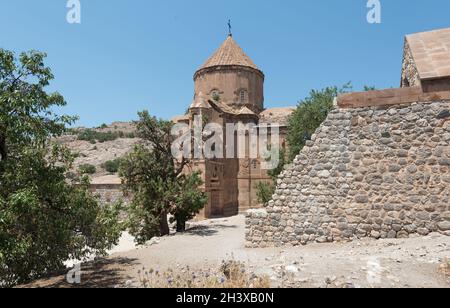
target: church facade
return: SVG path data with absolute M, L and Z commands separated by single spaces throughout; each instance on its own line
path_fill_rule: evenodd
M 293 107 L 264 109 L 264 83 L 265 75 L 241 48 L 230 34 L 222 45 L 194 74 L 194 99 L 186 115 L 173 118 L 174 123 L 186 124 L 193 129 L 195 123 L 195 119 L 201 117 L 206 124 L 213 123 L 223 128 L 223 136 L 227 135 L 226 128 L 229 123 L 239 123 L 253 127 L 258 130 L 262 127 L 267 130 L 270 138 L 272 133 L 276 130 L 280 148 L 286 148 L 285 138 L 286 134 L 288 117 L 294 111 Z M 252 208 L 261 207 L 258 202 L 256 185 L 261 182 L 272 182 L 265 169 L 261 153 L 257 156 L 250 155 L 251 139 L 248 131 L 236 131 L 236 140 L 225 140 L 224 153 L 228 143 L 233 142 L 237 152 L 243 149 L 237 149 L 243 144 L 235 144 L 237 139 L 244 140 L 245 146 L 245 156 L 228 157 L 225 153 L 221 158 L 202 158 L 192 159 L 186 168 L 185 172 L 199 171 L 204 183 L 202 189 L 209 195 L 209 202 L 198 218 L 210 218 L 232 216 Z

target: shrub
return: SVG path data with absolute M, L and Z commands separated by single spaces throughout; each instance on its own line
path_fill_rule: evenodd
M 272 183 L 259 182 L 255 185 L 255 189 L 257 190 L 257 199 L 261 204 L 266 205 L 271 200 L 273 195 L 275 191 L 275 185 Z
M 85 129 L 81 131 L 78 131 L 77 136 L 78 140 L 87 141 L 93 144 L 97 143 L 98 142 L 103 143 L 109 141 L 113 141 L 120 138 L 131 138 L 129 139 L 135 138 L 135 134 L 134 132 L 128 133 L 126 133 L 122 131 L 115 131 L 99 132 L 92 129 Z
M 122 160 L 119 158 L 117 159 L 108 161 L 103 164 L 103 168 L 108 172 L 113 174 L 118 172 L 119 170 L 120 165 Z
M 82 164 L 84 165 L 80 165 L 78 169 L 81 174 L 95 174 L 96 172 L 96 167 L 94 165 L 88 164 Z

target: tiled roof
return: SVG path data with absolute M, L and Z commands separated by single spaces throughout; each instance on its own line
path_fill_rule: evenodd
M 91 185 L 118 185 L 122 184 L 122 182 L 120 178 L 116 175 L 105 175 L 107 176 L 102 176 L 91 179 Z
M 172 122 L 175 123 L 183 122 L 191 120 L 189 119 L 191 118 L 187 115 L 178 115 L 180 116 L 176 116 L 171 119 Z
M 278 124 L 282 126 L 286 126 L 288 121 L 289 116 L 293 113 L 296 108 L 294 107 L 283 107 L 279 108 L 272 108 L 264 110 L 260 115 L 260 123 L 274 124 Z
M 244 66 L 259 70 L 259 69 L 236 42 L 232 36 L 228 36 L 224 43 L 199 69 L 200 70 L 207 68 L 219 66 L 232 66 L 230 65 Z
M 210 100 L 209 103 L 214 105 L 215 106 L 223 112 L 229 114 L 236 115 L 238 114 L 238 110 L 230 106 L 226 103 L 221 101 L 214 101 Z
M 209 104 L 207 99 L 205 95 L 201 92 L 197 95 L 197 96 L 193 102 L 190 107 L 190 109 L 195 108 L 203 108 L 207 109 L 211 108 L 210 104 Z
M 414 61 L 418 70 L 420 79 L 431 79 L 449 77 L 450 75 L 450 28 L 442 29 L 433 31 L 414 34 L 406 36 L 406 39 L 410 47 Z
M 242 109 L 238 111 L 238 114 L 241 115 L 251 115 L 256 116 L 256 114 L 251 110 L 247 107 L 243 106 L 245 107 L 241 108 Z

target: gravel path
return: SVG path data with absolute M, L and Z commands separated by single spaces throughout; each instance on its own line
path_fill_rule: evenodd
M 366 239 L 350 243 L 336 244 L 314 244 L 302 247 L 256 249 L 245 249 L 244 244 L 245 223 L 243 215 L 225 219 L 211 220 L 193 224 L 188 232 L 154 240 L 148 245 L 124 252 L 128 248 L 134 247 L 129 236 L 125 237 L 109 259 L 93 264 L 83 265 L 82 286 L 89 287 L 110 287 L 128 285 L 139 286 L 139 270 L 157 269 L 163 271 L 188 265 L 193 269 L 217 268 L 223 260 L 232 259 L 246 263 L 251 270 L 257 274 L 270 276 L 274 287 L 284 286 L 305 287 L 450 287 L 450 279 L 439 272 L 439 267 L 446 258 L 450 258 L 450 238 L 437 234 L 426 237 L 392 240 L 378 240 Z M 62 276 L 38 282 L 32 286 L 67 287 Z

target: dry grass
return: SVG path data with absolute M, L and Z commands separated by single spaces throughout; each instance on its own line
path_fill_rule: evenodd
M 209 270 L 196 271 L 191 269 L 187 266 L 175 270 L 169 269 L 163 273 L 153 269 L 147 270 L 143 269 L 139 274 L 140 283 L 143 288 L 231 288 L 270 288 L 270 279 L 267 277 L 258 277 L 255 275 L 247 272 L 245 264 L 233 260 L 231 261 L 224 261 L 218 270 Z
M 439 268 L 440 273 L 444 274 L 445 276 L 450 278 L 450 259 L 446 258 L 442 263 Z

